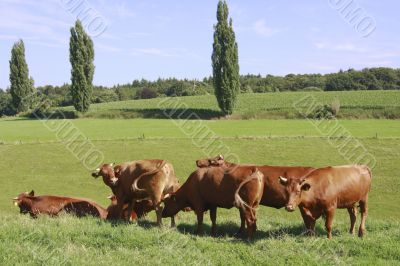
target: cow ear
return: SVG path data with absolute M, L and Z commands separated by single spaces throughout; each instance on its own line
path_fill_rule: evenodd
M 31 190 L 31 191 L 28 195 L 32 197 L 34 196 L 34 190 Z
M 306 191 L 308 191 L 311 187 L 311 185 L 307 183 L 306 183 L 301 186 L 301 190 Z

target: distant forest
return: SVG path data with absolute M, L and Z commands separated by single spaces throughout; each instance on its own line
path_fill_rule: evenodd
M 291 74 L 285 76 L 261 75 L 245 75 L 241 76 L 241 93 L 267 93 L 291 91 L 336 91 L 359 90 L 396 90 L 400 89 L 400 69 L 384 68 L 367 68 L 360 71 L 352 69 L 335 73 L 322 75 L 320 74 L 303 74 L 299 75 Z M 213 94 L 213 87 L 212 77 L 201 80 L 188 80 L 190 79 L 179 80 L 174 78 L 164 79 L 159 79 L 155 81 L 141 80 L 135 80 L 131 83 L 112 86 L 114 87 L 95 86 L 93 92 L 92 99 L 92 103 L 97 103 L 163 97 L 191 96 L 196 95 Z M 36 87 L 40 100 L 46 99 L 50 107 L 67 106 L 71 105 L 70 84 L 65 84 L 61 86 L 53 86 L 51 85 Z M 11 97 L 8 89 L 6 90 L 0 90 L 0 115 L 5 114 L 12 113 L 12 110 L 8 110 Z

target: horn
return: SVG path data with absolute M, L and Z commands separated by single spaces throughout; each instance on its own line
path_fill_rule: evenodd
M 113 195 L 109 195 L 107 198 L 111 200 L 113 197 Z
M 288 182 L 288 179 L 284 177 L 280 176 L 279 179 L 281 182 L 286 183 Z
M 98 168 L 94 170 L 97 172 L 100 172 L 100 168 Z
M 18 200 L 18 197 L 16 197 L 11 200 L 16 201 Z
M 171 197 L 171 193 L 169 193 L 167 194 L 163 197 L 163 200 Z
M 113 167 L 115 163 L 110 163 L 110 167 Z
M 220 160 L 224 160 L 224 156 L 220 154 L 219 157 Z

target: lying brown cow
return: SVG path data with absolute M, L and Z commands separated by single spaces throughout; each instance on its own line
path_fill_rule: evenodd
M 110 187 L 117 200 L 116 213 L 117 217 L 122 217 L 123 209 L 124 204 L 128 204 L 128 212 L 132 211 L 135 207 L 136 202 L 144 200 L 150 200 L 156 212 L 158 225 L 162 226 L 162 207 L 161 205 L 164 195 L 175 191 L 179 186 L 172 164 L 162 160 L 141 160 L 121 164 L 114 167 L 113 164 L 105 164 L 91 175 L 96 178 L 102 176 L 105 184 Z M 175 226 L 174 217 L 171 217 L 171 226 Z
M 126 220 L 128 219 L 131 221 L 136 220 L 139 218 L 145 217 L 150 211 L 154 210 L 152 203 L 150 200 L 142 200 L 144 201 L 137 202 L 134 207 L 134 208 L 129 217 L 128 208 L 128 204 L 123 205 L 123 216 Z M 119 219 L 116 212 L 117 212 L 117 199 L 115 195 L 112 195 L 107 198 L 111 200 L 111 204 L 108 206 L 107 210 L 108 214 L 106 219 L 111 220 Z M 128 217 L 130 218 L 125 218 Z
M 16 198 L 13 199 L 15 205 L 20 208 L 20 213 L 25 214 L 29 213 L 32 217 L 36 217 L 40 214 L 44 214 L 52 216 L 57 216 L 59 213 L 64 212 L 78 216 L 76 217 L 89 216 L 99 217 L 103 219 L 107 218 L 107 211 L 102 207 L 96 203 L 92 201 L 84 199 L 76 198 L 53 196 L 34 196 L 34 190 L 29 193 L 27 192 L 19 194 Z
M 307 229 L 314 233 L 316 220 L 322 215 L 326 216 L 325 224 L 328 238 L 332 238 L 332 224 L 335 211 L 338 208 L 347 208 L 351 220 L 350 233 L 354 234 L 357 210 L 356 204 L 359 203 L 361 215 L 361 222 L 358 234 L 361 238 L 365 232 L 365 222 L 367 214 L 368 195 L 371 186 L 372 176 L 370 169 L 364 165 L 355 165 L 353 166 L 345 166 L 329 167 L 318 169 L 309 174 L 305 179 L 293 181 L 281 177 L 281 182 L 291 189 L 290 196 L 286 208 L 289 211 L 294 211 L 298 205 L 306 218 L 305 220 Z
M 162 213 L 164 217 L 170 217 L 175 215 L 186 207 L 190 207 L 197 215 L 197 234 L 203 234 L 203 216 L 205 211 L 210 210 L 210 216 L 212 223 L 212 235 L 216 235 L 216 212 L 218 207 L 230 209 L 234 206 L 238 207 L 243 215 L 247 225 L 247 237 L 251 238 L 256 229 L 256 209 L 261 199 L 263 186 L 263 175 L 258 171 L 256 167 L 247 166 L 240 166 L 228 172 L 219 167 L 204 168 L 200 168 L 191 174 L 187 180 L 175 193 L 166 196 L 164 200 L 165 206 Z
M 264 175 L 264 183 L 263 194 L 260 203 L 260 205 L 271 207 L 279 209 L 286 206 L 289 197 L 290 191 L 289 187 L 282 186 L 279 181 L 279 177 L 283 176 L 295 180 L 299 180 L 314 170 L 314 168 L 308 167 L 297 167 L 275 166 L 270 166 L 266 165 L 260 166 L 256 165 L 257 169 Z M 239 165 L 225 161 L 223 155 L 219 155 L 213 158 L 203 159 L 196 161 L 196 165 L 201 168 L 210 167 L 220 167 L 226 170 L 233 169 Z M 241 225 L 239 233 L 243 232 L 245 224 L 245 220 L 241 212 Z M 306 217 L 302 214 L 303 219 L 306 225 Z

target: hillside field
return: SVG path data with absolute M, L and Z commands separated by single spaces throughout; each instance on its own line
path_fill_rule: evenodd
M 43 217 L 35 220 L 19 214 L 11 199 L 21 192 L 34 189 L 37 195 L 49 194 L 84 197 L 92 199 L 104 206 L 108 205 L 107 197 L 111 191 L 99 180 L 94 180 L 90 175 L 90 171 L 66 147 L 56 134 L 45 127 L 47 123 L 71 123 L 103 153 L 106 162 L 119 162 L 148 158 L 163 158 L 173 163 L 178 177 L 182 183 L 195 168 L 195 160 L 206 156 L 207 151 L 180 128 L 178 121 L 162 119 L 144 119 L 122 120 L 94 119 L 61 120 L 45 121 L 18 119 L 1 119 L 0 124 L 0 167 L 1 171 L 0 192 L 0 265 L 26 264 L 31 265 L 75 265 L 84 263 L 94 265 L 128 265 L 137 264 L 148 265 L 173 263 L 180 265 L 260 264 L 313 265 L 395 265 L 400 263 L 400 216 L 399 207 L 400 180 L 398 169 L 400 146 L 400 123 L 396 120 L 344 120 L 339 122 L 359 140 L 376 159 L 377 163 L 373 171 L 373 184 L 369 199 L 370 207 L 367 222 L 367 236 L 362 239 L 348 235 L 349 220 L 347 210 L 337 210 L 334 223 L 334 238 L 330 241 L 325 238 L 325 231 L 322 218 L 318 223 L 317 236 L 312 238 L 302 236 L 303 227 L 299 211 L 291 213 L 262 206 L 258 212 L 258 230 L 254 242 L 248 243 L 233 237 L 239 226 L 239 215 L 236 209 L 219 209 L 217 218 L 219 238 L 208 237 L 210 221 L 205 215 L 206 237 L 193 236 L 196 221 L 194 213 L 179 213 L 177 230 L 168 229 L 169 219 L 164 219 L 164 229 L 155 228 L 155 216 L 152 212 L 148 217 L 132 224 L 112 224 L 94 219 L 79 219 L 67 216 L 55 219 Z M 348 163 L 308 120 L 215 120 L 209 121 L 194 121 L 190 123 L 202 123 L 208 127 L 230 152 L 237 154 L 241 162 L 276 165 L 306 165 L 318 167 L 329 165 L 339 165 Z
M 389 119 L 400 118 L 400 90 L 382 90 L 380 91 L 346 91 L 324 92 L 292 92 L 270 93 L 243 93 L 239 95 L 236 109 L 230 119 L 289 119 L 304 118 L 295 107 L 297 103 L 308 97 L 314 99 L 316 103 L 323 105 L 330 105 L 337 100 L 340 104 L 339 118 L 387 118 Z M 171 104 L 179 103 L 179 107 L 193 111 L 202 119 L 213 119 L 221 117 L 214 95 L 205 95 L 203 96 L 177 97 L 170 100 L 163 98 L 159 98 L 144 100 L 137 100 L 96 104 L 92 105 L 89 112 L 82 116 L 90 118 L 159 118 L 163 119 L 167 118 L 162 109 L 169 109 Z M 72 107 L 67 107 L 60 110 L 72 112 Z

